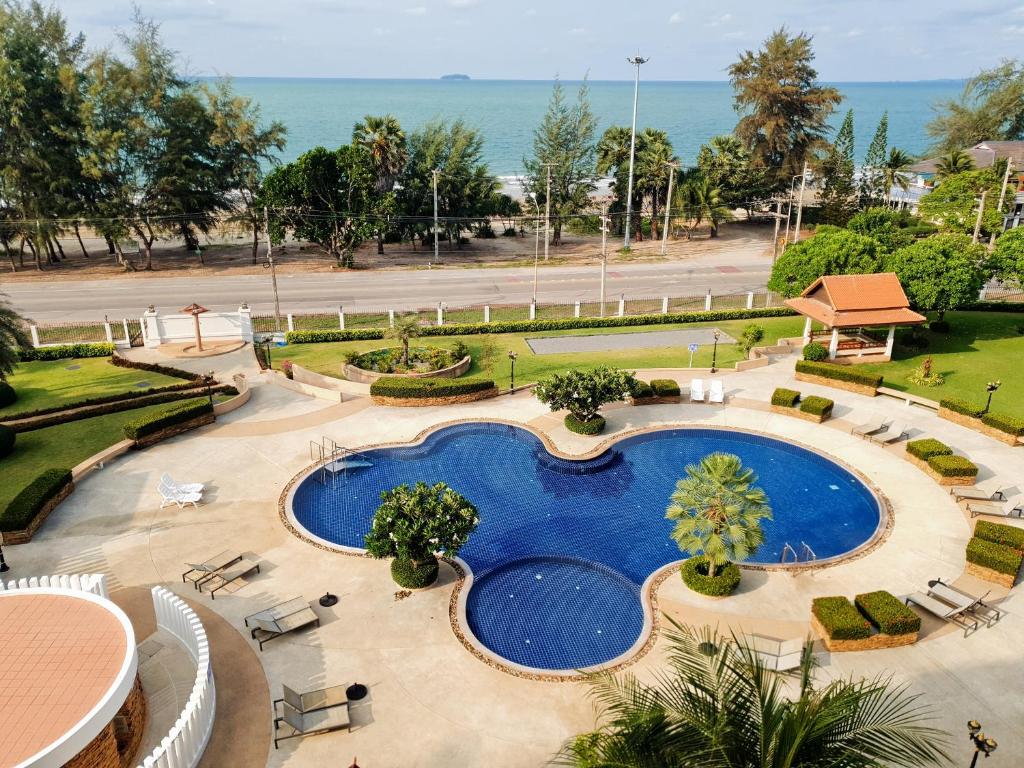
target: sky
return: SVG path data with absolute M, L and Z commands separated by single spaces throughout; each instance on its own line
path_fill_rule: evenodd
M 778 25 L 813 35 L 819 75 L 825 81 L 878 81 L 962 78 L 1021 54 L 1020 42 L 1024 37 L 1024 0 L 775 0 L 617 0 L 227 0 L 136 0 L 143 14 L 160 23 L 166 43 L 179 52 L 193 75 L 316 77 L 432 78 L 448 73 L 465 73 L 476 79 L 577 79 L 585 75 L 598 80 L 630 79 L 633 75 L 625 57 L 638 53 L 651 59 L 642 69 L 645 80 L 725 80 L 727 67 L 742 50 L 753 49 Z M 71 28 L 84 32 L 91 48 L 109 46 L 131 21 L 131 0 L 58 0 Z

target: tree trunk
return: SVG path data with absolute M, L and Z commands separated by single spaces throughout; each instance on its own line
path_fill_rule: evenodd
M 17 272 L 17 266 L 15 261 L 13 252 L 10 249 L 9 244 L 7 240 L 3 240 L 2 244 L 6 255 L 10 262 L 12 272 Z
M 82 238 L 80 232 L 79 225 L 76 221 L 74 228 L 76 237 L 83 255 L 87 259 L 89 258 L 89 254 L 85 246 Z
M 377 231 L 377 251 L 378 255 L 384 255 L 384 236 L 382 231 Z
M 53 241 L 58 253 L 61 260 L 66 260 L 66 255 L 63 250 L 59 240 L 57 237 L 53 237 Z
M 708 558 L 708 577 L 712 579 L 715 575 L 715 564 Z
M 258 220 L 254 218 L 252 226 L 253 237 L 252 244 L 252 263 L 256 265 L 258 261 L 259 229 Z
M 21 268 L 24 268 L 25 264 L 24 259 L 24 253 L 26 242 L 25 238 L 21 237 L 19 245 L 19 263 Z
M 48 234 L 43 236 L 43 242 L 46 248 L 49 263 L 55 264 L 60 263 L 51 241 L 51 240 Z
M 402 339 L 403 349 L 403 364 L 407 369 L 409 366 L 409 339 Z
M 119 250 L 115 247 L 115 243 L 112 237 L 108 234 L 104 234 L 104 238 L 107 246 L 108 251 L 108 255 L 113 256 L 117 254 Z
M 651 240 L 657 240 L 658 236 L 658 210 L 657 197 L 656 194 L 652 197 L 651 218 Z
M 40 252 L 41 244 L 29 240 L 28 243 L 30 251 L 33 255 L 37 271 L 43 271 Z

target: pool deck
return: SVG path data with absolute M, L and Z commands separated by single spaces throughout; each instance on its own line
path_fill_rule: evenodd
M 594 727 L 594 713 L 583 683 L 525 680 L 489 667 L 466 650 L 452 631 L 448 610 L 455 574 L 443 565 L 439 584 L 399 600 L 386 562 L 322 551 L 292 535 L 280 521 L 277 499 L 290 480 L 309 463 L 309 442 L 325 435 L 348 447 L 410 440 L 436 425 L 462 419 L 502 419 L 541 430 L 560 452 L 583 455 L 618 433 L 670 424 L 730 426 L 792 440 L 834 456 L 869 478 L 893 505 L 894 525 L 887 540 L 864 556 L 830 567 L 794 573 L 746 571 L 738 594 L 721 601 L 701 597 L 670 576 L 658 591 L 659 610 L 679 621 L 787 637 L 807 635 L 811 598 L 886 589 L 899 596 L 924 588 L 929 579 L 961 577 L 972 521 L 935 482 L 901 458 L 904 444 L 884 449 L 848 434 L 848 426 L 876 415 L 910 420 L 917 433 L 946 441 L 980 465 L 982 477 L 1024 478 L 1024 450 L 1011 448 L 891 398 L 870 398 L 792 380 L 792 358 L 752 371 L 722 374 L 729 402 L 725 407 L 694 404 L 606 408 L 607 433 L 595 438 L 573 435 L 528 392 L 462 406 L 409 409 L 375 407 L 362 398 L 331 406 L 267 383 L 242 354 L 180 363 L 247 373 L 254 386 L 251 403 L 212 425 L 116 460 L 89 476 L 46 522 L 33 542 L 4 550 L 14 577 L 49 573 L 104 572 L 114 589 L 162 584 L 225 620 L 255 650 L 242 626 L 243 616 L 298 594 L 312 601 L 329 590 L 341 598 L 333 609 L 314 605 L 322 627 L 273 641 L 233 673 L 265 679 L 275 699 L 283 682 L 299 691 L 357 681 L 371 686 L 373 722 L 354 731 L 282 742 L 280 750 L 268 749 L 267 767 L 347 764 L 353 755 L 365 766 L 543 766 L 566 738 Z M 963 723 L 978 718 L 1000 746 L 986 768 L 1024 762 L 1024 696 L 1024 671 L 1019 652 L 1024 623 L 1015 610 L 1022 597 L 994 589 L 1004 620 L 965 639 L 960 631 L 926 618 L 917 645 L 867 653 L 818 654 L 817 680 L 891 673 L 937 708 L 938 724 L 950 732 L 956 759 L 969 758 Z M 180 583 L 184 563 L 229 547 L 260 560 L 264 568 L 244 586 L 213 601 Z M 777 385 L 834 398 L 835 418 L 822 426 L 770 412 L 764 404 Z M 179 480 L 206 482 L 205 503 L 196 510 L 158 509 L 157 479 L 166 470 Z M 664 660 L 660 642 L 630 669 L 645 678 Z M 980 594 L 990 588 L 964 577 L 959 583 Z M 244 706 L 227 697 L 217 708 Z M 677 379 L 687 384 L 690 374 L 678 370 Z M 269 710 L 264 731 L 268 740 L 271 728 Z

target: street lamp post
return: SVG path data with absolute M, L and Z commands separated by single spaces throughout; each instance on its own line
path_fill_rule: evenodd
M 513 351 L 509 349 L 508 355 L 510 362 L 510 392 L 514 392 L 514 368 L 515 362 L 517 358 L 517 354 Z
M 599 313 L 600 317 L 605 317 L 606 286 L 607 264 L 607 237 L 609 230 L 610 219 L 608 215 L 608 203 L 606 199 L 602 204 L 601 227 L 602 236 L 601 255 L 600 301 L 600 309 Z
M 632 197 L 633 185 L 637 111 L 640 66 L 650 59 L 637 56 L 627 59 L 629 63 L 636 67 L 632 121 L 631 139 L 629 161 L 629 172 L 626 207 L 624 248 L 630 247 Z
M 669 169 L 669 174 L 667 194 L 665 208 L 665 213 L 662 237 L 661 255 L 665 256 L 667 252 L 667 242 L 670 218 L 670 212 L 672 199 L 673 183 L 678 165 L 674 162 L 667 162 L 666 165 Z
M 712 365 L 710 371 L 711 373 L 715 373 L 717 369 L 716 367 L 717 359 L 717 346 L 720 336 L 720 331 L 716 329 L 713 333 L 714 340 Z
M 993 395 L 997 391 L 1001 385 L 1001 381 L 996 380 L 987 383 L 986 389 L 988 396 L 986 407 L 984 413 L 988 413 L 989 411 Z
M 437 182 L 439 169 L 431 169 L 433 190 L 433 199 L 434 251 L 434 262 L 439 262 L 438 227 L 438 199 Z
M 967 723 L 967 727 L 969 732 L 969 739 L 974 743 L 975 751 L 972 760 L 970 764 L 970 768 L 975 768 L 976 766 L 979 754 L 984 753 L 986 758 L 997 749 L 997 742 L 993 739 L 987 737 L 982 731 L 980 721 L 972 720 Z
M 535 192 L 531 192 L 529 195 L 536 209 L 535 228 L 535 257 L 534 268 L 533 291 L 532 300 L 535 305 L 537 300 L 538 276 L 539 246 L 540 222 L 539 220 L 540 216 L 539 205 L 537 202 L 537 196 Z
M 214 400 L 212 391 L 212 387 L 215 380 L 215 371 L 210 371 L 204 375 L 208 399 L 211 407 L 214 405 Z
M 3 552 L 2 545 L 0 545 L 0 572 L 6 572 L 10 570 L 10 568 L 6 562 L 4 558 Z

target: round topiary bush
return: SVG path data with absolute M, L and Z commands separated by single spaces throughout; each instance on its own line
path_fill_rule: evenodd
M 596 435 L 603 431 L 606 424 L 604 417 L 597 415 L 588 420 L 580 420 L 570 413 L 565 417 L 564 422 L 566 428 L 575 433 L 585 435 Z
M 804 346 L 803 355 L 804 360 L 815 362 L 821 362 L 829 359 L 829 350 L 821 344 L 813 341 Z
M 5 381 L 0 381 L 0 408 L 8 406 L 14 403 L 17 399 L 17 394 L 13 387 Z
M 14 448 L 16 440 L 16 434 L 13 429 L 0 424 L 0 459 L 4 458 L 12 452 Z
M 438 579 L 439 565 L 435 558 L 422 563 L 417 567 L 411 560 L 400 558 L 394 558 L 390 567 L 392 577 L 397 584 L 407 589 L 417 589 L 426 587 L 434 583 Z
M 730 595 L 736 590 L 741 578 L 741 574 L 737 565 L 730 562 L 719 568 L 714 577 L 708 576 L 708 562 L 706 557 L 698 556 L 689 559 L 684 563 L 681 569 L 682 578 L 687 587 L 694 591 L 704 595 L 716 597 Z

